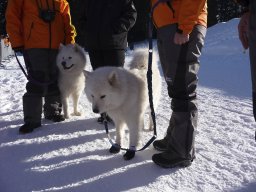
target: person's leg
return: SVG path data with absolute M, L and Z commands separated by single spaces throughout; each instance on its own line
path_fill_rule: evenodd
M 180 46 L 175 44 L 171 42 L 171 39 L 174 39 L 174 34 L 176 33 L 176 29 L 177 29 L 175 24 L 171 25 L 169 25 L 161 28 L 157 30 L 157 44 L 159 56 L 160 61 L 164 76 L 164 77 L 168 87 L 172 84 L 175 77 L 180 51 Z M 167 133 L 165 137 L 162 139 L 154 141 L 153 145 L 155 149 L 160 150 L 158 151 L 163 151 L 167 150 L 168 142 L 170 138 L 168 133 L 170 133 L 173 127 L 174 126 L 169 126 L 166 133 Z M 170 125 L 171 125 L 171 121 L 170 120 Z
M 109 66 L 122 67 L 124 66 L 125 58 L 125 50 L 121 49 L 119 50 L 93 50 L 89 51 L 89 56 L 90 60 L 93 70 L 97 69 L 98 67 Z
M 166 136 L 168 139 L 167 147 L 167 151 L 160 154 L 157 154 L 152 157 L 153 161 L 157 164 L 164 167 L 187 166 L 191 164 L 191 162 L 194 158 L 195 153 L 194 146 L 194 136 L 195 130 L 197 126 L 197 115 L 196 92 L 197 82 L 198 78 L 197 75 L 199 68 L 199 57 L 201 54 L 201 50 L 203 46 L 205 34 L 206 34 L 206 28 L 202 26 L 196 26 L 193 31 L 190 35 L 190 41 L 187 43 L 181 46 L 178 60 L 175 72 L 170 73 L 170 77 L 166 78 L 168 86 L 168 93 L 172 100 L 171 107 L 173 111 L 170 121 Z M 171 47 L 169 50 L 171 55 L 173 56 L 172 51 Z
M 45 81 L 49 82 L 45 95 L 44 111 L 44 115 L 46 119 L 51 120 L 55 122 L 59 122 L 64 120 L 64 116 L 62 114 L 61 116 L 62 107 L 60 95 L 60 91 L 58 85 L 58 69 L 56 63 L 56 59 L 58 52 L 58 50 L 46 50 L 47 58 L 45 65 L 47 65 L 48 71 L 47 69 L 47 73 L 48 79 Z
M 117 50 L 107 50 L 103 51 L 104 62 L 104 66 L 110 66 L 119 67 L 123 67 L 125 62 L 125 50 L 123 49 L 119 49 Z
M 33 131 L 33 130 L 41 125 L 42 102 L 42 96 L 44 95 L 44 91 L 43 87 L 39 84 L 37 82 L 35 78 L 33 77 L 36 77 L 38 81 L 44 76 L 42 71 L 40 70 L 40 66 L 37 61 L 38 51 L 39 50 L 25 50 L 24 53 L 24 60 L 26 65 L 28 76 L 28 81 L 26 85 L 26 92 L 23 97 L 23 105 L 24 121 L 24 125 L 20 127 L 19 131 L 21 132 L 19 133 L 29 133 Z
M 94 70 L 100 67 L 104 66 L 104 58 L 102 54 L 102 51 L 98 50 L 91 50 L 88 52 L 91 64 L 91 65 L 93 69 Z

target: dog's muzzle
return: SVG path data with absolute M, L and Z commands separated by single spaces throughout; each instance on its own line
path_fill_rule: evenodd
M 64 70 L 66 70 L 71 69 L 74 65 L 73 63 L 72 65 L 68 67 L 67 65 L 66 67 L 66 62 L 64 61 L 60 64 L 62 65 Z

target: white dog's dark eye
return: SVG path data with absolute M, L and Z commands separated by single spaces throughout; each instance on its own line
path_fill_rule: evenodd
M 106 95 L 104 95 L 100 97 L 102 99 L 106 97 Z
M 94 98 L 94 95 L 91 95 L 92 98 Z
M 72 57 L 67 57 L 70 59 L 72 59 Z

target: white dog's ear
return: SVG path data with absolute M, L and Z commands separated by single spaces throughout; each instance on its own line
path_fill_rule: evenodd
M 75 52 L 79 52 L 79 47 L 75 42 L 74 47 Z
M 76 42 L 74 45 L 75 52 L 83 52 L 82 50 L 82 46 L 81 48 Z
M 90 76 L 91 72 L 84 70 L 83 71 L 84 75 L 86 79 Z
M 60 42 L 59 49 L 60 50 L 66 45 L 64 45 L 61 43 Z
M 109 74 L 108 79 L 108 81 L 111 86 L 117 85 L 116 84 L 118 80 L 118 76 L 116 72 L 114 71 L 113 71 Z

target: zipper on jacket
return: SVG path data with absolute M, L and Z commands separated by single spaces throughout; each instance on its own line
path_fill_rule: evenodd
M 34 22 L 32 22 L 30 27 L 29 34 L 27 38 L 27 40 L 29 40 L 31 36 L 32 30 L 34 26 Z

